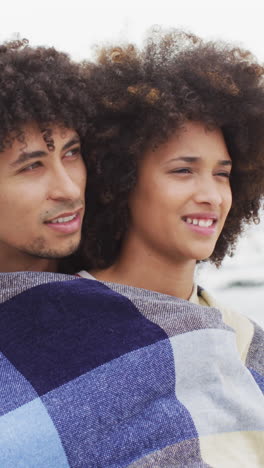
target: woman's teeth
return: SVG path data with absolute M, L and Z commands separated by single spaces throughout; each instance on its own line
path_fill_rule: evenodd
M 200 219 L 190 218 L 186 218 L 186 222 L 189 224 L 197 225 L 201 227 L 208 227 L 212 226 L 212 225 L 214 221 L 213 219 Z
M 65 217 L 61 217 L 56 219 L 50 222 L 53 224 L 58 223 L 65 223 L 70 221 L 74 219 L 75 217 L 76 219 L 77 214 L 76 214 L 69 216 Z

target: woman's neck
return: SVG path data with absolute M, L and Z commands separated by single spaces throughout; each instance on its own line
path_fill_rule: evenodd
M 170 258 L 164 258 L 164 256 L 155 254 L 146 248 L 140 249 L 138 245 L 136 250 L 132 249 L 123 248 L 119 257 L 113 265 L 105 269 L 90 272 L 99 280 L 124 284 L 135 287 L 151 290 L 165 294 L 174 296 L 188 300 L 192 294 L 194 273 L 196 263 L 195 260 L 190 260 L 174 261 Z

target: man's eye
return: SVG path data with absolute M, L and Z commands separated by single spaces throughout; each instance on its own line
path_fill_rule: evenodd
M 29 172 L 34 170 L 35 169 L 36 169 L 42 165 L 42 163 L 40 162 L 35 162 L 31 164 L 32 165 L 27 166 L 20 171 L 23 172 Z
M 68 158 L 73 158 L 79 156 L 81 154 L 81 150 L 80 147 L 77 147 L 73 148 L 66 152 L 65 155 Z

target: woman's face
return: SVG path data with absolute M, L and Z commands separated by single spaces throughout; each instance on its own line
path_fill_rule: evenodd
M 203 124 L 198 122 L 187 122 L 181 130 L 176 133 L 164 144 L 155 149 L 147 150 L 139 164 L 137 184 L 131 195 L 129 202 L 131 220 L 127 239 L 133 237 L 133 245 L 140 245 L 146 248 L 150 254 L 166 258 L 170 261 L 180 262 L 188 260 L 200 260 L 208 258 L 213 252 L 217 240 L 221 232 L 232 203 L 232 197 L 229 178 L 231 169 L 231 160 L 220 128 L 208 131 Z

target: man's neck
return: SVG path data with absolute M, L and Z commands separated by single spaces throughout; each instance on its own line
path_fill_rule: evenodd
M 161 256 L 153 255 L 148 251 L 144 249 L 140 251 L 134 250 L 138 253 L 132 255 L 130 251 L 124 249 L 119 258 L 112 266 L 106 269 L 91 272 L 98 280 L 114 282 L 154 291 L 188 300 L 190 298 L 193 288 L 193 279 L 196 262 L 194 260 L 177 262 L 170 259 L 165 259 Z
M 23 271 L 54 272 L 58 272 L 58 261 L 55 259 L 46 259 L 35 257 L 20 258 L 19 256 L 13 257 L 4 258 L 0 254 L 0 272 L 12 272 Z

